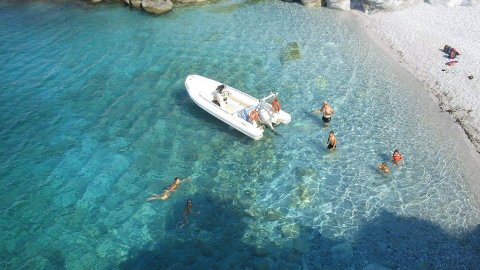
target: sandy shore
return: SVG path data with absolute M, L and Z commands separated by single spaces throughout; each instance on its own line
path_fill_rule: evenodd
M 366 14 L 354 11 L 358 24 L 367 35 L 383 48 L 398 62 L 426 85 L 433 95 L 437 97 L 440 108 L 452 115 L 456 122 L 462 126 L 466 134 L 480 154 L 480 19 L 480 6 L 472 6 L 446 7 L 421 3 L 415 6 L 402 11 L 384 13 Z M 449 60 L 442 51 L 444 45 L 449 45 L 457 49 L 462 54 L 457 58 L 458 62 L 453 66 L 445 65 Z M 470 74 L 474 79 L 469 79 Z

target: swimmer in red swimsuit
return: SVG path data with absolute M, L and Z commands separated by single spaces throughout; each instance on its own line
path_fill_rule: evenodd
M 403 159 L 403 157 L 397 149 L 395 149 L 392 156 L 392 161 L 396 164 L 398 164 L 399 161 Z

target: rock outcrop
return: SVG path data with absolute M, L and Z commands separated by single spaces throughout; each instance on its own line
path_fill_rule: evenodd
M 300 1 L 304 6 L 313 7 L 325 7 L 333 9 L 344 10 L 357 9 L 365 11 L 398 11 L 417 4 L 422 1 L 422 0 L 300 0 Z M 141 8 L 147 12 L 157 14 L 161 14 L 170 11 L 173 7 L 174 4 L 184 5 L 215 2 L 217 0 L 121 0 L 125 3 L 130 6 L 137 8 Z M 478 4 L 478 0 L 423 0 L 430 4 L 448 6 L 466 6 Z M 98 3 L 106 0 L 86 0 L 92 3 Z M 296 2 L 297 0 L 282 0 L 286 2 Z
M 345 10 L 355 9 L 368 10 L 377 10 L 390 11 L 401 10 L 417 3 L 422 0 L 301 0 L 301 3 L 306 6 L 325 6 L 332 9 Z M 426 0 L 429 1 L 450 2 L 459 1 L 473 1 L 471 0 Z
M 437 5 L 441 5 L 450 7 L 457 6 L 468 6 L 473 4 L 472 1 L 473 0 L 425 0 L 426 3 Z
M 140 8 L 141 6 L 141 2 L 143 1 L 139 0 L 124 0 L 125 3 L 132 6 L 133 7 Z
M 165 13 L 169 11 L 173 8 L 173 3 L 169 0 L 142 0 L 141 2 L 141 6 L 145 11 L 156 14 L 160 14 Z
M 351 5 L 351 1 L 349 0 L 326 0 L 326 6 L 333 9 L 346 10 L 350 10 Z
M 137 8 L 141 8 L 147 12 L 155 14 L 160 14 L 165 13 L 173 9 L 173 4 L 171 0 L 123 0 L 123 2 L 130 6 Z
M 212 2 L 212 0 L 173 0 L 173 3 L 178 4 L 196 4 L 203 3 Z
M 300 1 L 304 6 L 313 7 L 326 6 L 326 1 L 324 0 L 302 0 Z
M 420 0 L 364 0 L 364 5 L 366 10 L 376 10 L 389 11 L 393 11 L 402 10 L 410 6 L 412 6 L 420 2 Z

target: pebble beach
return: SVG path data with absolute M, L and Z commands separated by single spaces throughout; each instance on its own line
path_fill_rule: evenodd
M 473 144 L 477 152 L 480 152 L 480 29 L 478 19 L 480 15 L 480 6 L 462 6 L 450 7 L 420 3 L 402 11 L 366 14 L 362 12 L 352 11 L 365 33 L 379 45 L 403 67 L 414 75 L 418 80 L 422 81 L 437 100 L 441 110 L 450 114 L 453 118 L 463 129 L 468 138 Z M 445 65 L 451 60 L 442 50 L 445 44 L 455 48 L 462 54 L 455 59 L 459 62 L 452 66 Z

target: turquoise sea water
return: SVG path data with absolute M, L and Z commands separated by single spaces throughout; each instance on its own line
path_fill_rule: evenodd
M 152 16 L 118 5 L 50 4 L 44 3 L 0 4 L 0 192 L 0 269 L 360 269 L 374 263 L 397 269 L 477 269 L 480 264 L 480 211 L 469 184 L 479 179 L 480 164 L 462 132 L 437 106 L 420 85 L 390 64 L 382 54 L 347 26 L 337 11 L 274 1 L 240 2 L 221 1 L 216 4 L 179 8 L 164 16 Z M 256 96 L 263 96 L 274 90 L 279 92 L 283 107 L 294 118 L 288 126 L 278 126 L 279 136 L 267 131 L 262 141 L 253 141 L 204 112 L 189 99 L 183 84 L 188 74 L 200 74 L 226 83 Z M 181 184 L 168 201 L 145 202 L 148 196 L 162 191 L 176 176 L 192 176 L 192 180 Z M 389 163 L 393 173 L 385 177 L 376 170 L 377 164 L 387 160 L 396 147 L 406 158 L 399 167 Z M 319 116 L 310 113 L 326 99 L 337 109 L 330 126 L 324 127 Z M 181 228 L 183 207 L 188 198 L 193 199 L 194 213 L 189 216 L 189 223 Z M 326 152 L 326 140 L 330 129 L 336 132 L 339 143 L 336 152 Z

